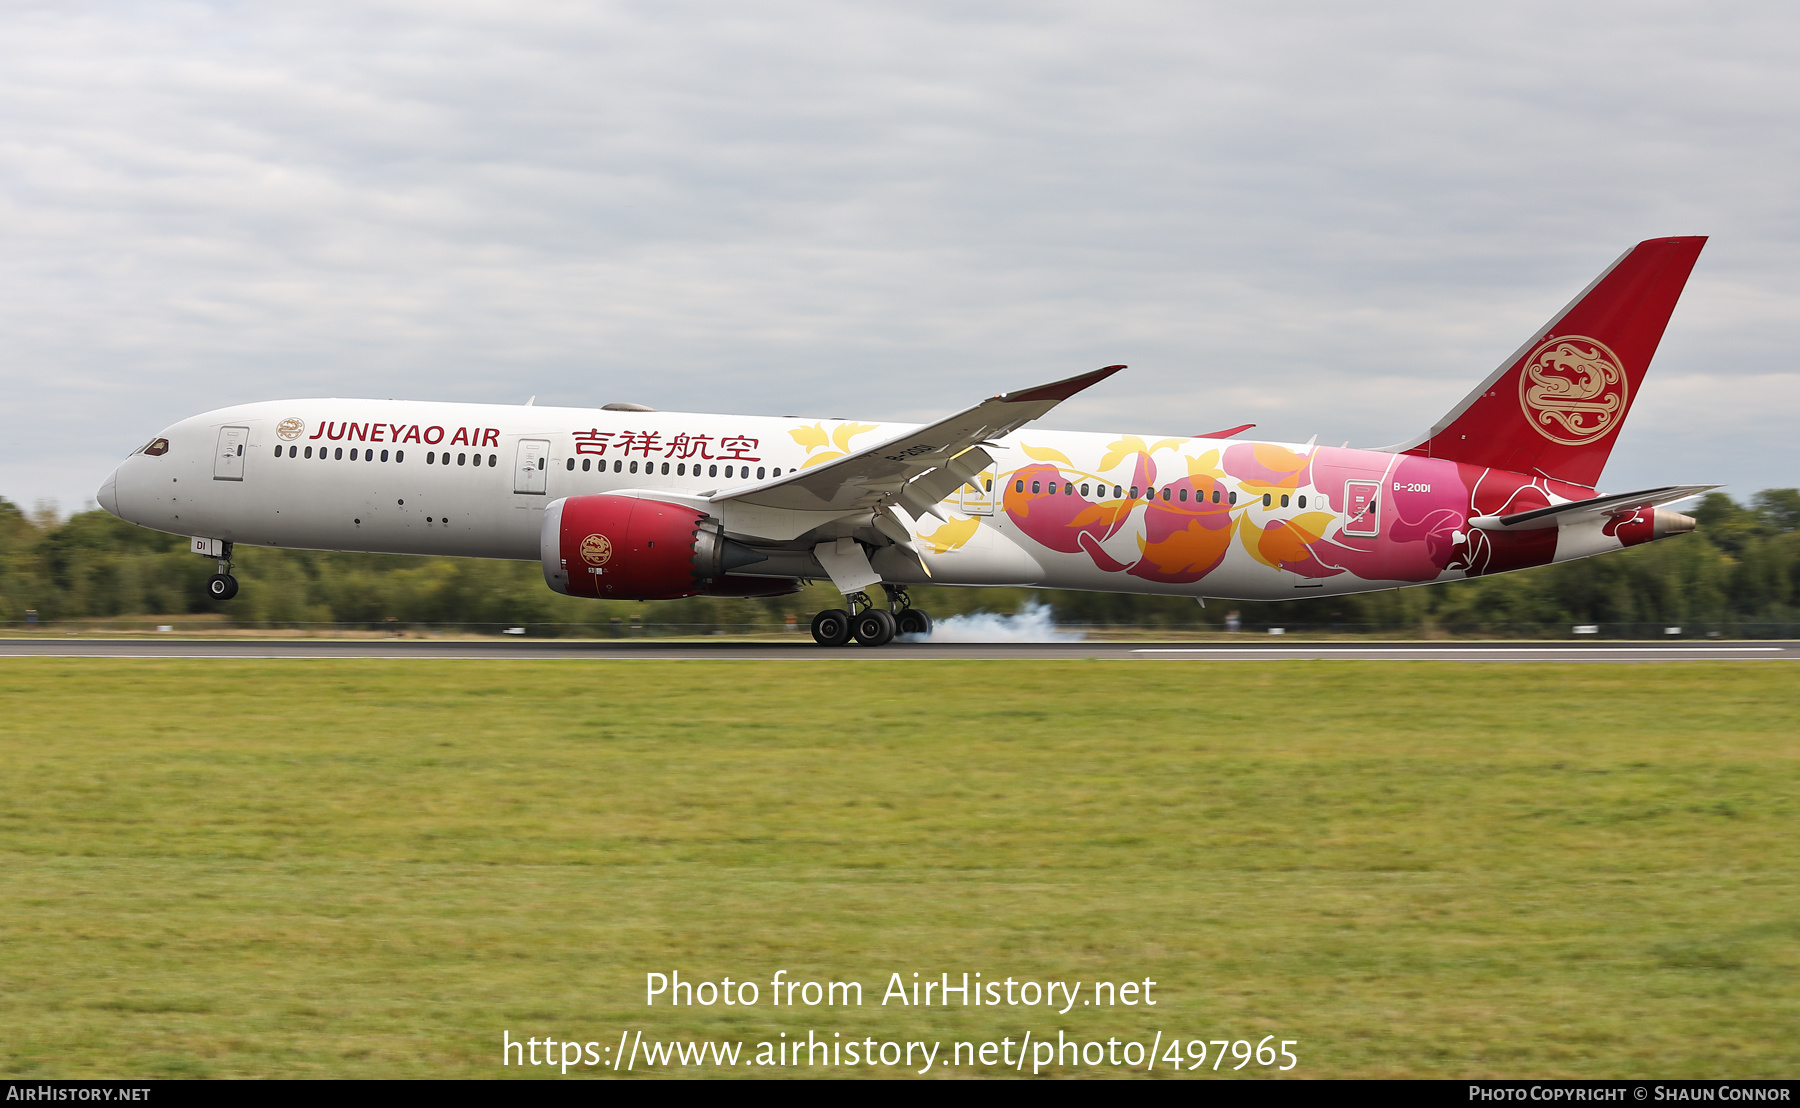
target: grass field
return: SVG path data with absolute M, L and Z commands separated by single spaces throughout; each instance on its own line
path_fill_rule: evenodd
M 579 1040 L 826 1037 L 968 1041 L 1021 1037 L 1298 1039 L 1296 1076 L 1794 1076 L 1800 1054 L 1800 669 L 1772 664 L 1466 665 L 1436 663 L 99 661 L 26 659 L 0 665 L 0 1071 L 9 1076 L 500 1076 L 500 1034 Z M 890 973 L 1155 982 L 1156 1008 L 881 1007 Z M 644 1007 L 646 972 L 760 981 L 757 1007 Z M 795 979 L 862 981 L 863 1007 L 773 1008 L 767 986 L 776 969 Z M 833 1077 L 902 1069 L 788 1069 Z

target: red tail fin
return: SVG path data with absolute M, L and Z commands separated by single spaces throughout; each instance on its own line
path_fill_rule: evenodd
M 1426 438 L 1400 452 L 1543 476 L 1591 487 L 1597 482 L 1691 270 L 1706 239 L 1698 236 L 1647 240 L 1626 253 L 1434 427 Z

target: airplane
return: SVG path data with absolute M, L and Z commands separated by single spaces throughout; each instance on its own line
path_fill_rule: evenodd
M 1250 426 L 1177 437 L 1028 429 L 1063 401 L 1126 368 L 1120 364 L 993 397 L 931 424 L 665 412 L 626 402 L 590 408 L 360 399 L 279 400 L 224 407 L 170 425 L 122 462 L 98 491 L 97 502 L 121 520 L 191 538 L 191 550 L 218 562 L 207 591 L 217 601 L 236 595 L 232 555 L 241 545 L 540 561 L 547 586 L 568 596 L 636 600 L 777 596 L 828 579 L 846 603 L 815 615 L 810 628 L 818 644 L 882 646 L 899 634 L 929 635 L 932 619 L 908 599 L 912 585 L 1019 586 L 1255 601 L 1333 596 L 1475 577 L 1587 557 L 1691 531 L 1696 521 L 1665 507 L 1719 486 L 1683 484 L 1605 495 L 1596 485 L 1705 237 L 1651 238 L 1627 251 L 1422 436 L 1381 450 L 1239 439 Z

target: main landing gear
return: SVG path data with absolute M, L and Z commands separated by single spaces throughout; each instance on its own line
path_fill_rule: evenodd
M 903 586 L 883 584 L 888 600 L 887 607 L 876 607 L 865 593 L 859 592 L 846 597 L 852 610 L 830 609 L 815 614 L 811 627 L 815 642 L 825 646 L 844 646 L 853 638 L 861 645 L 875 647 L 890 643 L 897 634 L 930 634 L 932 619 L 924 611 L 912 608 Z

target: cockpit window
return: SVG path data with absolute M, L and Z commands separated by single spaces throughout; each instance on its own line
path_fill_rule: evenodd
M 159 437 L 146 444 L 139 452 L 151 456 L 161 456 L 167 453 L 169 446 L 168 439 Z

